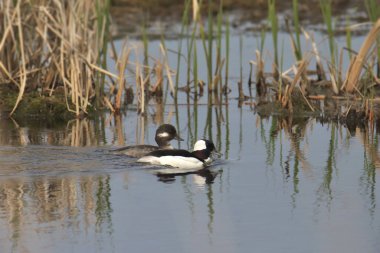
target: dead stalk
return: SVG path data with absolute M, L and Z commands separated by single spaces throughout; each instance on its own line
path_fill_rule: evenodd
M 362 69 L 368 55 L 371 50 L 376 42 L 377 39 L 380 32 L 380 18 L 374 25 L 368 34 L 364 42 L 361 47 L 359 52 L 356 57 L 353 57 L 348 70 L 346 79 L 342 87 L 348 92 L 353 92 L 357 86 Z
M 161 52 L 164 57 L 164 63 L 163 63 L 165 67 L 166 73 L 168 80 L 171 91 L 173 95 L 175 94 L 174 89 L 174 84 L 172 78 L 172 74 L 170 70 L 170 68 L 168 64 L 167 51 L 161 43 L 160 46 Z
M 22 29 L 21 20 L 20 1 L 17 5 L 16 7 L 17 19 L 17 25 L 19 33 L 20 44 L 21 60 L 20 78 L 19 93 L 15 104 L 10 114 L 11 115 L 13 114 L 22 98 L 25 90 L 26 84 L 26 69 L 25 62 L 24 43 L 23 31 Z
M 119 75 L 118 82 L 118 91 L 116 95 L 115 104 L 115 108 L 118 112 L 120 110 L 121 106 L 121 100 L 125 86 L 125 70 L 128 63 L 130 51 L 130 49 L 127 49 L 126 45 L 124 45 L 123 50 L 121 57 L 118 62 L 119 63 L 118 66 Z
M 291 97 L 294 89 L 299 83 L 300 81 L 302 76 L 304 75 L 310 60 L 307 58 L 308 59 L 304 59 L 299 63 L 297 68 L 295 68 L 294 73 L 295 71 L 295 76 L 291 84 L 286 86 L 286 89 L 284 93 L 284 97 L 282 99 L 282 105 L 284 108 L 289 106 L 290 104 Z

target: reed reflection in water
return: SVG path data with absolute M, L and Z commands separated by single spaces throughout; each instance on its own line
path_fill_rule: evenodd
M 0 233 L 0 251 L 8 252 L 52 250 L 78 252 L 83 249 L 120 252 L 126 249 L 146 251 L 174 251 L 181 247 L 186 252 L 201 251 L 244 252 L 248 250 L 291 252 L 283 249 L 322 249 L 327 252 L 335 247 L 341 250 L 349 248 L 375 252 L 378 247 L 374 240 L 379 223 L 376 206 L 380 198 L 375 184 L 380 166 L 378 146 L 378 124 L 364 124 L 349 129 L 337 121 L 326 120 L 325 118 L 268 116 L 257 114 L 247 107 L 234 108 L 226 104 L 211 106 L 200 103 L 183 105 L 147 106 L 147 114 L 139 116 L 131 110 L 119 115 L 102 115 L 95 119 L 74 120 L 59 126 L 35 126 L 10 120 L 2 121 L 0 131 L 0 223 L 3 228 Z M 156 176 L 152 167 L 137 165 L 133 159 L 111 152 L 115 147 L 140 143 L 153 143 L 155 130 L 160 123 L 172 123 L 177 127 L 185 141 L 174 146 L 189 149 L 198 138 L 206 137 L 213 140 L 222 155 L 208 170 L 196 174 Z M 293 237 L 303 241 L 314 238 L 312 246 L 293 241 Z M 341 236 L 330 232 L 335 227 L 344 230 Z M 272 235 L 280 239 L 275 245 L 268 242 Z M 345 244 L 340 243 L 345 235 L 351 240 Z M 290 230 L 288 237 L 282 232 L 285 228 Z M 153 241 L 151 245 L 145 244 L 146 240 Z
M 7 231 L 7 237 L 2 237 L 1 241 L 5 251 L 6 250 L 7 238 L 11 241 L 11 250 L 19 253 L 19 249 L 28 249 L 33 243 L 41 241 L 37 238 L 41 236 L 45 237 L 51 234 L 57 233 L 57 229 L 61 229 L 65 236 L 69 236 L 71 240 L 75 241 L 84 233 L 90 233 L 89 229 L 93 229 L 98 233 L 107 234 L 112 233 L 112 223 L 111 212 L 109 176 L 96 176 L 62 177 L 49 177 L 19 178 L 6 180 L 2 179 L 0 183 L 0 199 L 1 221 L 3 229 Z M 49 240 L 43 240 L 49 246 Z

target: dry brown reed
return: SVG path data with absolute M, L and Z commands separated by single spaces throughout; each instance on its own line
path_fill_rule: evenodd
M 352 92 L 356 91 L 361 97 L 351 97 L 352 101 L 359 101 L 368 100 L 372 102 L 376 102 L 380 99 L 376 97 L 367 97 L 359 85 L 361 82 L 360 76 L 364 66 L 375 83 L 380 83 L 373 71 L 377 55 L 375 50 L 378 37 L 380 33 L 380 18 L 374 25 L 369 33 L 356 57 L 353 57 L 347 73 L 347 76 L 343 83 L 342 71 L 343 61 L 343 50 L 340 51 L 340 56 L 336 66 L 327 61 L 326 64 L 329 72 L 325 72 L 323 62 L 312 34 L 303 31 L 305 38 L 311 45 L 311 53 L 304 55 L 301 61 L 297 62 L 291 69 L 281 73 L 281 78 L 277 80 L 275 71 L 268 76 L 272 79 L 272 83 L 268 83 L 268 87 L 275 91 L 277 99 L 281 104 L 282 107 L 287 109 L 293 113 L 293 105 L 292 101 L 295 94 L 295 90 L 297 87 L 297 98 L 301 97 L 312 112 L 315 109 L 307 99 L 318 100 L 323 100 L 327 98 L 338 99 L 347 99 L 347 95 L 342 97 L 342 91 Z M 252 61 L 250 63 L 256 65 L 256 83 L 258 89 L 263 82 L 265 85 L 267 76 L 264 75 L 263 62 L 260 52 L 256 52 L 256 62 Z M 314 57 L 316 64 L 316 70 L 312 71 L 308 70 L 310 63 Z M 311 75 L 317 75 L 317 80 L 313 80 Z M 309 92 L 314 90 L 321 93 L 317 94 Z M 317 86 L 327 88 L 324 90 L 318 89 Z M 260 96 L 261 91 L 257 89 L 257 95 Z M 373 110 L 369 109 L 368 112 L 373 114 Z M 292 43 L 293 48 L 295 43 L 293 40 Z
M 160 45 L 161 53 L 162 54 L 164 58 L 164 62 L 163 63 L 165 67 L 166 75 L 168 80 L 169 86 L 171 90 L 171 93 L 174 94 L 174 83 L 172 79 L 172 76 L 173 74 L 169 66 L 168 61 L 167 54 L 167 50 L 165 46 L 161 43 Z
M 156 77 L 156 81 L 152 88 L 152 92 L 155 94 L 160 95 L 158 94 L 162 95 L 163 91 L 163 82 L 164 78 L 163 71 L 164 66 L 163 65 L 160 61 L 157 60 L 154 69 L 155 75 Z
M 264 61 L 259 50 L 256 50 L 256 55 L 257 63 L 251 62 L 254 64 L 256 64 L 256 74 L 255 72 L 256 78 L 256 89 L 259 97 L 260 96 L 265 95 L 266 88 L 266 84 L 264 74 Z
M 291 109 L 292 108 L 291 101 L 292 94 L 295 87 L 300 87 L 299 84 L 301 80 L 303 75 L 305 75 L 310 60 L 307 58 L 305 59 L 304 59 L 299 63 L 297 67 L 295 66 L 294 65 L 293 71 L 295 75 L 291 83 L 287 85 L 286 85 L 285 89 L 284 94 L 281 98 L 282 107 Z
M 0 80 L 4 83 L 13 84 L 18 91 L 18 97 L 10 114 L 14 113 L 26 90 L 39 90 L 42 95 L 53 95 L 55 87 L 63 87 L 66 97 L 67 109 L 78 116 L 86 112 L 95 96 L 95 85 L 100 85 L 96 75 L 101 67 L 93 68 L 98 65 L 106 33 L 106 18 L 99 19 L 99 8 L 96 4 L 101 5 L 100 9 L 105 8 L 109 1 L 100 1 L 96 3 L 90 0 L 86 0 L 78 2 L 74 0 L 58 1 L 41 0 L 37 2 L 29 0 L 19 1 L 4 0 L 0 5 L 0 18 L 1 16 L 0 30 L 3 35 L 0 44 Z
M 362 46 L 357 56 L 353 57 L 347 72 L 346 78 L 342 87 L 342 89 L 344 88 L 347 92 L 351 92 L 355 91 L 358 85 L 361 72 L 362 72 L 363 67 L 366 63 L 366 59 L 371 53 L 376 43 L 377 38 L 379 37 L 380 31 L 380 18 L 374 25 L 370 31 L 362 45 Z
M 127 66 L 129 58 L 130 51 L 131 50 L 125 46 L 124 44 L 122 52 L 121 57 L 119 57 L 117 67 L 119 74 L 118 84 L 118 88 L 115 100 L 115 109 L 118 113 L 120 111 L 121 107 L 123 92 L 125 88 L 125 70 Z

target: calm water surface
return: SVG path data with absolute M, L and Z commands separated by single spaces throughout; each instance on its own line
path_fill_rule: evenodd
M 379 158 L 376 131 L 358 129 L 351 133 L 344 127 L 333 123 L 322 125 L 314 119 L 303 118 L 297 119 L 261 118 L 248 107 L 240 109 L 230 106 L 228 110 L 212 107 L 213 120 L 206 126 L 203 118 L 209 111 L 206 106 L 197 106 L 198 120 L 194 115 L 194 109 L 183 106 L 179 108 L 180 123 L 190 112 L 192 122 L 179 125 L 181 135 L 186 141 L 181 143 L 181 148 L 188 148 L 196 136 L 211 136 L 223 155 L 209 169 L 208 173 L 158 177 L 150 167 L 137 165 L 132 159 L 109 151 L 124 143 L 152 142 L 156 125 L 135 115 L 116 119 L 109 116 L 97 121 L 74 121 L 59 129 L 15 127 L 11 121 L 1 127 L 2 144 L 0 151 L 0 252 L 9 252 L 206 252 L 380 252 L 380 220 L 377 204 L 380 200 L 376 184 L 378 180 Z M 221 113 L 226 120 L 220 125 L 216 124 L 216 112 Z M 176 123 L 169 112 L 163 112 L 164 121 Z M 103 124 L 104 130 L 95 132 Z

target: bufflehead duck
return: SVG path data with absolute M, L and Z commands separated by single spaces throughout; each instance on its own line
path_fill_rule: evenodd
M 182 141 L 183 139 L 178 136 L 176 129 L 173 125 L 169 124 L 162 124 L 156 131 L 155 136 L 155 140 L 158 145 L 159 146 L 149 145 L 140 145 L 128 146 L 124 147 L 114 150 L 116 152 L 121 152 L 126 155 L 133 157 L 139 158 L 144 156 L 149 153 L 158 150 L 170 150 L 174 148 L 170 145 L 170 141 L 174 139 Z
M 195 142 L 193 153 L 186 150 L 158 150 L 151 152 L 137 160 L 137 162 L 153 164 L 154 165 L 164 165 L 174 167 L 158 171 L 161 173 L 183 173 L 195 171 L 203 169 L 211 163 L 211 154 L 216 151 L 213 142 L 206 140 L 202 139 Z

